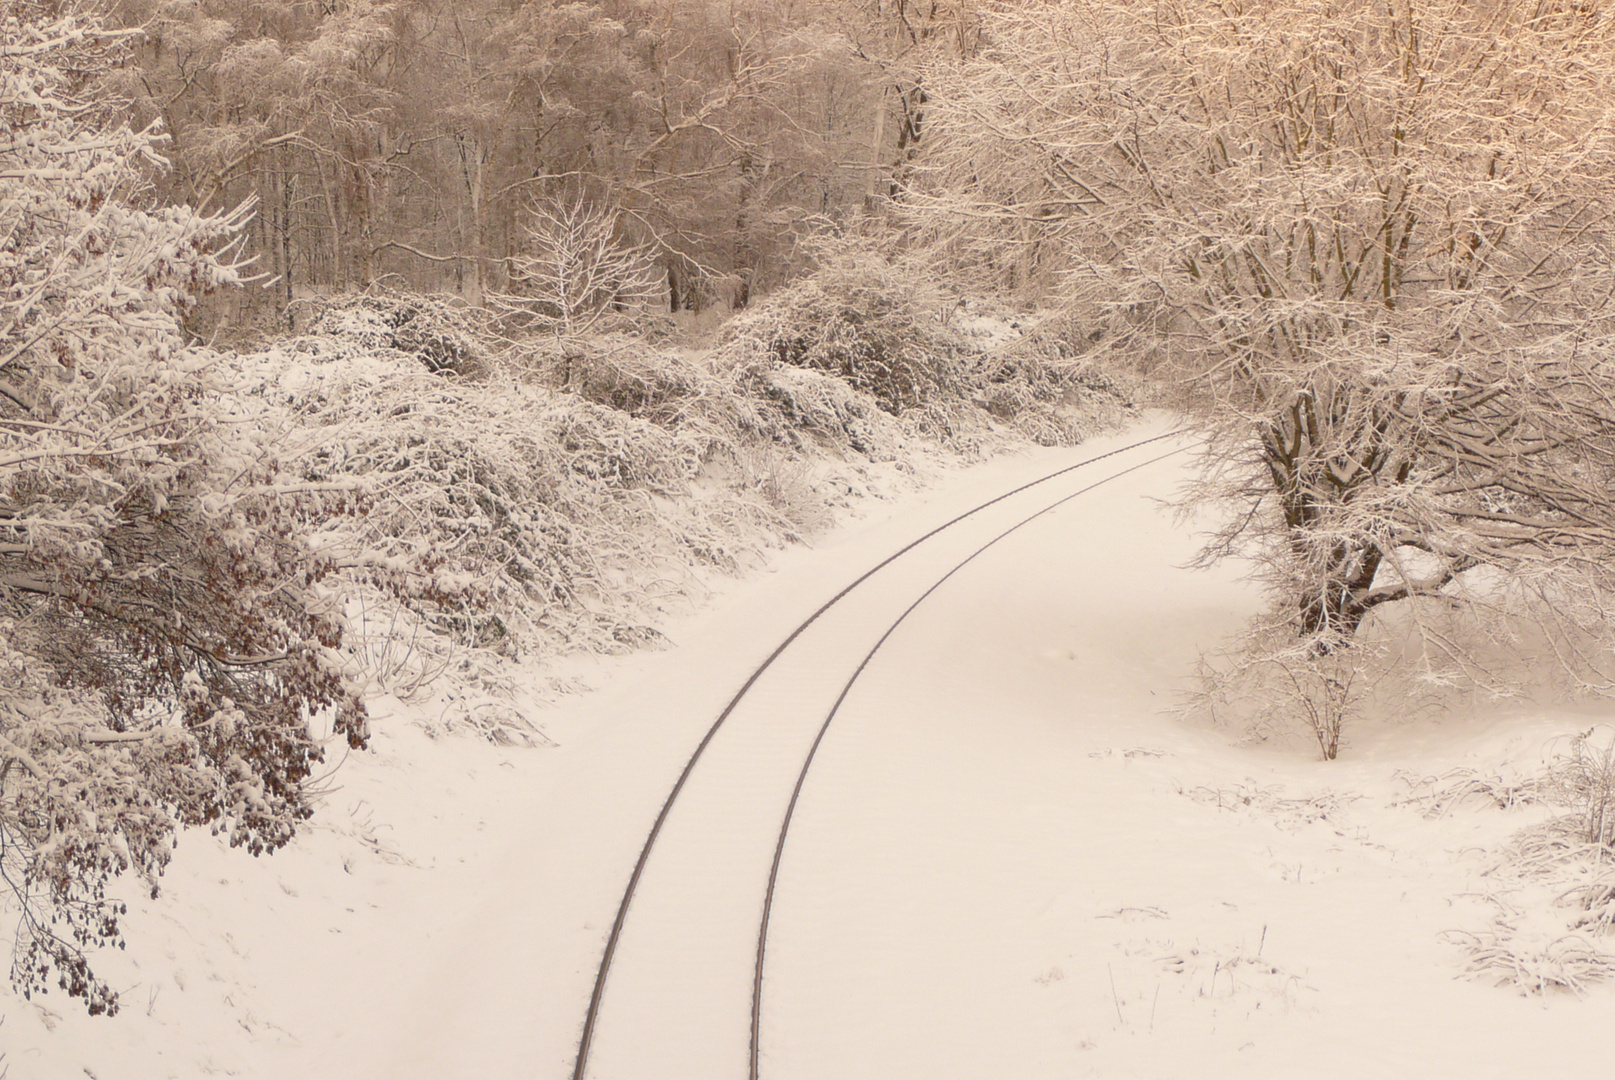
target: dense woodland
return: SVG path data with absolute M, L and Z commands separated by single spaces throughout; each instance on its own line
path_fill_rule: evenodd
M 513 286 L 511 260 L 526 253 L 533 209 L 576 198 L 611 211 L 619 237 L 653 246 L 668 308 L 736 307 L 802 271 L 801 240 L 881 213 L 921 146 L 926 99 L 917 64 L 928 54 L 972 49 L 975 22 L 966 4 L 939 0 L 848 0 L 844 2 L 609 0 L 603 3 L 499 2 L 134 2 L 111 6 L 117 24 L 144 29 L 130 60 L 108 79 L 108 91 L 130 100 L 138 124 L 161 121 L 173 167 L 159 184 L 162 198 L 195 206 L 257 203 L 248 246 L 275 285 L 233 297 L 243 319 L 282 312 L 293 298 L 391 280 L 413 289 L 452 291 L 474 304 Z
M 29 993 L 56 985 L 102 1012 L 118 1002 L 89 966 L 94 948 L 121 940 L 110 880 L 131 872 L 155 890 L 180 827 L 207 825 L 256 854 L 285 845 L 311 810 L 306 784 L 331 737 L 365 744 L 365 696 L 453 681 L 484 696 L 464 718 L 491 737 L 520 740 L 523 723 L 499 698 L 511 663 L 569 648 L 624 649 L 656 639 L 654 611 L 708 569 L 732 573 L 826 525 L 880 468 L 1028 443 L 1072 443 L 1145 402 L 1172 406 L 1205 438 L 1200 500 L 1234 508 L 1205 557 L 1253 557 L 1274 600 L 1270 614 L 1208 676 L 1207 702 L 1257 731 L 1296 725 L 1333 759 L 1348 721 L 1384 692 L 1510 694 L 1543 674 L 1519 658 L 1545 654 L 1566 693 L 1610 690 L 1615 514 L 1615 10 L 1597 0 L 600 0 L 174 0 L 4 0 L 0 12 L 0 866 L 22 924 L 11 975 Z

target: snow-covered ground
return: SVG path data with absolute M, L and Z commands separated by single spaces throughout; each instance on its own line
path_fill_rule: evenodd
M 1564 736 L 1608 717 L 1525 709 L 1356 728 L 1339 762 L 1321 763 L 1308 743 L 1258 745 L 1170 716 L 1199 650 L 1212 648 L 1259 603 L 1235 566 L 1189 572 L 1195 536 L 1160 505 L 1183 477 L 1181 456 L 1149 465 L 1081 495 L 1003 540 L 949 579 L 895 631 L 854 687 L 817 755 L 786 847 L 771 927 L 761 1027 L 760 1072 L 769 1078 L 1490 1077 L 1608 1075 L 1615 988 L 1529 996 L 1466 977 L 1465 933 L 1509 934 L 1520 950 L 1565 933 L 1566 916 L 1531 882 L 1495 869 L 1498 846 L 1545 811 L 1437 798 L 1408 778 L 1532 774 Z M 445 702 L 377 701 L 374 748 L 343 763 L 313 827 L 287 851 L 255 861 L 203 834 L 185 836 L 157 902 L 131 894 L 128 952 L 101 963 L 124 997 L 119 1017 L 93 1020 L 58 994 L 31 1003 L 0 996 L 0 1043 L 11 1078 L 563 1078 L 569 1075 L 601 948 L 645 833 L 693 746 L 755 666 L 806 616 L 867 567 L 959 512 L 1048 471 L 1138 439 L 1138 433 L 976 466 L 796 551 L 667 627 L 676 648 L 606 661 L 573 660 L 563 672 L 595 686 L 540 715 L 550 746 L 521 749 L 426 733 Z M 1036 508 L 1160 451 L 1150 446 L 1009 502 L 906 555 L 802 639 L 691 776 L 689 810 L 669 817 L 665 853 L 653 856 L 603 1003 L 591 1075 L 613 1080 L 745 1077 L 755 921 L 778 819 L 802 746 L 861 658 L 909 603 L 969 552 Z

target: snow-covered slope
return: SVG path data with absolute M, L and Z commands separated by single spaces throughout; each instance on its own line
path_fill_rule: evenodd
M 1518 947 L 1566 933 L 1564 913 L 1538 904 L 1533 883 L 1494 868 L 1497 845 L 1542 812 L 1439 799 L 1403 777 L 1535 770 L 1555 739 L 1589 717 L 1525 712 L 1358 730 L 1338 763 L 1319 763 L 1308 745 L 1254 747 L 1167 715 L 1199 650 L 1214 647 L 1258 602 L 1236 567 L 1188 572 L 1195 537 L 1158 504 L 1183 477 L 1174 458 L 1082 495 L 999 544 L 947 582 L 894 634 L 849 696 L 808 779 L 783 864 L 770 944 L 760 1063 L 769 1078 L 1603 1076 L 1615 991 L 1529 996 L 1465 978 L 1467 932 L 1497 934 L 1512 908 Z M 1138 435 L 981 465 L 774 563 L 668 628 L 674 649 L 530 673 L 535 684 L 562 674 L 597 686 L 542 714 L 550 746 L 521 749 L 426 733 L 447 702 L 374 702 L 376 746 L 336 770 L 314 828 L 282 853 L 254 861 L 202 834 L 185 837 L 157 901 L 131 896 L 128 954 L 103 963 L 126 1003 L 119 1017 L 92 1020 L 66 1000 L 0 998 L 0 1043 L 11 1078 L 566 1078 L 604 939 L 645 832 L 693 745 L 754 666 L 811 611 L 867 567 L 954 514 L 1032 478 Z M 640 1063 L 603 1043 L 636 1035 L 601 1021 L 600 1077 L 695 1076 L 677 1059 Z M 951 565 L 939 552 L 892 579 L 915 595 Z M 718 1050 L 727 1076 L 745 1076 L 745 1043 Z M 761 883 L 746 869 L 729 883 L 756 896 Z M 871 610 L 866 629 L 877 636 L 895 612 Z M 821 676 L 838 691 L 849 671 L 825 666 Z

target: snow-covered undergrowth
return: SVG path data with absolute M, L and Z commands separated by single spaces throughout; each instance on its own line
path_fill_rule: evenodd
M 665 612 L 702 592 L 707 573 L 733 574 L 759 564 L 767 551 L 812 536 L 861 498 L 912 485 L 947 460 L 974 459 L 1026 442 L 1066 445 L 1114 422 L 1130 408 L 1126 390 L 1076 361 L 1056 328 L 1024 335 L 997 322 L 999 340 L 950 325 L 901 292 L 902 279 L 865 262 L 815 277 L 733 322 L 711 353 L 672 349 L 624 335 L 517 343 L 500 337 L 489 320 L 445 299 L 374 293 L 327 303 L 315 310 L 304 332 L 228 357 L 238 406 L 303 482 L 353 491 L 362 513 L 306 522 L 317 546 L 339 560 L 349 625 L 345 645 L 356 674 L 374 691 L 410 696 L 440 683 L 451 702 L 442 714 L 506 740 L 533 737 L 502 668 L 507 660 L 575 651 L 616 652 L 657 641 Z
M 1615 829 L 1609 818 L 1615 788 L 1615 730 L 1597 727 L 1553 741 L 1544 748 L 1545 762 L 1535 773 L 1478 775 L 1471 770 L 1456 770 L 1442 777 L 1406 778 L 1412 802 L 1437 817 L 1465 804 L 1516 812 L 1540 807 L 1536 819 L 1487 852 L 1486 885 L 1480 895 L 1491 909 L 1489 926 L 1450 932 L 1448 939 L 1463 950 L 1469 975 L 1535 995 L 1557 990 L 1584 991 L 1589 985 L 1615 977 L 1615 956 L 1596 939 L 1615 931 Z
M 1447 828 L 1481 830 L 1487 838 L 1464 847 L 1461 854 L 1477 866 L 1472 889 L 1449 898 L 1473 909 L 1465 923 L 1442 931 L 1441 940 L 1459 949 L 1462 972 L 1483 983 L 1534 995 L 1558 991 L 1580 992 L 1615 978 L 1615 952 L 1607 938 L 1615 927 L 1615 823 L 1615 740 L 1607 723 L 1582 730 L 1546 737 L 1534 744 L 1519 741 L 1484 757 L 1482 764 L 1445 764 L 1437 771 L 1395 770 L 1386 792 L 1322 790 L 1300 797 L 1245 784 L 1182 791 L 1191 798 L 1220 808 L 1256 812 L 1287 831 L 1326 821 L 1343 830 L 1362 817 L 1357 801 L 1382 799 L 1387 810 L 1409 811 Z M 1369 704 L 1356 719 L 1372 733 L 1416 724 L 1438 728 L 1512 709 L 1460 689 L 1441 697 L 1436 690 L 1395 684 L 1388 676 L 1365 697 Z M 1222 697 L 1210 702 L 1203 690 L 1192 696 L 1184 715 L 1229 726 L 1219 707 L 1233 706 L 1237 732 L 1240 707 L 1272 718 L 1242 732 L 1245 744 L 1306 750 L 1306 721 L 1257 695 L 1234 701 L 1223 687 Z

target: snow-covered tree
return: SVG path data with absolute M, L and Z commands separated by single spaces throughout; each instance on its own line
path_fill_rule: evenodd
M 27 993 L 44 990 L 50 977 L 96 1012 L 116 1010 L 118 996 L 89 970 L 85 948 L 120 940 L 117 905 L 104 892 L 112 876 L 134 871 L 154 890 L 179 826 L 209 824 L 255 854 L 282 846 L 309 809 L 301 784 L 322 752 L 308 731 L 311 713 L 333 709 L 336 728 L 356 744 L 364 738 L 364 711 L 331 657 L 341 631 L 317 584 L 327 566 L 301 539 L 300 524 L 345 494 L 317 492 L 278 473 L 269 435 L 223 407 L 213 353 L 187 345 L 181 322 L 199 294 L 240 280 L 234 243 L 251 207 L 210 214 L 153 202 L 148 178 L 163 165 L 159 130 L 131 130 L 116 104 L 94 100 L 84 89 L 119 56 L 124 36 L 108 33 L 74 4 L 39 0 L 0 4 L 0 872 L 22 912 L 11 977 Z
M 666 293 L 652 249 L 622 234 L 617 215 L 609 207 L 592 206 L 579 199 L 534 203 L 526 229 L 528 251 L 509 260 L 510 291 L 490 297 L 494 307 L 524 326 L 569 338 L 601 329 L 615 316 L 641 313 Z
M 1245 502 L 1215 552 L 1254 542 L 1277 598 L 1273 660 L 1303 686 L 1325 756 L 1333 757 L 1353 691 L 1350 653 L 1372 613 L 1411 620 L 1429 675 L 1488 680 L 1446 616 L 1530 610 L 1569 671 L 1585 683 L 1608 685 L 1609 606 L 1615 563 L 1615 17 L 1609 4 L 1547 0 L 1063 0 L 1041 5 L 1001 5 L 986 21 L 980 57 L 935 70 L 931 169 L 914 201 L 934 241 L 995 283 L 1057 294 L 1088 315 L 1101 346 L 1180 384 L 1210 443 L 1208 494 Z

